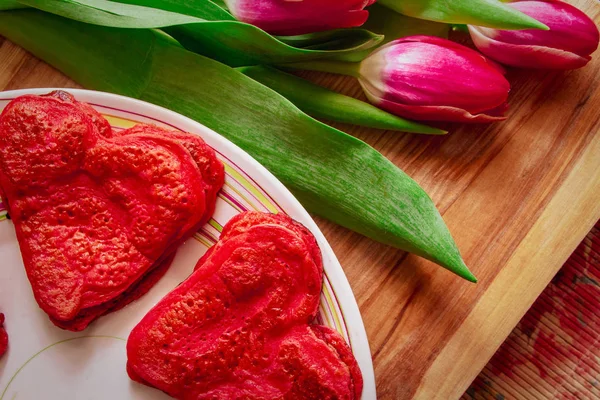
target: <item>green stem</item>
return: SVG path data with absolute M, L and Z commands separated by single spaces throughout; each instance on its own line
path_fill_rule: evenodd
M 322 119 L 382 129 L 418 133 L 438 135 L 448 133 L 445 131 L 401 118 L 357 99 L 340 94 L 288 73 L 267 66 L 238 67 L 239 71 L 266 86 L 278 92 L 307 114 Z
M 358 78 L 359 76 L 360 62 L 345 62 L 325 60 L 315 60 L 313 61 L 281 64 L 280 67 L 286 69 L 290 68 L 292 69 L 317 71 L 326 72 L 351 76 Z
M 463 24 L 452 24 L 451 26 L 453 31 L 456 31 L 465 33 L 469 33 L 469 30 L 467 25 Z

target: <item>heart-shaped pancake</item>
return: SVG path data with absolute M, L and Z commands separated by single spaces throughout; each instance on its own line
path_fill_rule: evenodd
M 194 233 L 209 220 L 213 212 L 217 194 L 223 185 L 225 176 L 223 165 L 217 158 L 214 150 L 204 142 L 202 138 L 197 135 L 146 124 L 138 124 L 131 128 L 121 131 L 113 132 L 107 121 L 92 107 L 86 103 L 79 102 L 71 95 L 63 91 L 56 91 L 48 94 L 74 104 L 90 117 L 102 136 L 106 137 L 132 135 L 144 136 L 155 135 L 175 141 L 187 149 L 196 163 L 201 173 L 205 186 L 206 207 L 204 216 L 197 225 L 189 228 L 180 241 L 175 242 L 145 275 L 123 293 L 111 301 L 81 311 L 75 319 L 68 321 L 52 320 L 56 325 L 64 329 L 75 331 L 83 330 L 91 322 L 101 316 L 118 310 L 147 293 L 161 277 L 165 274 L 174 258 L 174 252 L 181 242 Z
M 174 242 L 162 258 L 140 279 L 123 293 L 111 301 L 81 311 L 75 319 L 69 321 L 51 320 L 59 327 L 73 331 L 79 331 L 87 327 L 89 323 L 101 316 L 118 310 L 142 296 L 153 287 L 156 282 L 166 273 L 174 257 L 174 252 L 181 241 L 190 236 L 209 220 L 213 212 L 217 194 L 223 185 L 225 176 L 223 164 L 217 159 L 215 151 L 211 148 L 198 136 L 183 132 L 145 124 L 139 124 L 123 131 L 113 132 L 108 123 L 95 109 L 85 103 L 78 102 L 69 94 L 62 91 L 57 91 L 50 94 L 64 101 L 73 103 L 91 118 L 101 135 L 105 137 L 132 135 L 142 136 L 157 135 L 177 142 L 187 149 L 198 166 L 205 184 L 205 191 L 206 207 L 204 216 L 196 226 L 191 227 L 183 236 L 182 240 Z
M 212 211 L 222 166 L 216 168 L 212 183 L 203 181 L 203 173 L 189 151 L 180 142 L 188 137 L 194 142 L 195 136 L 181 133 L 178 139 L 156 134 L 155 127 L 147 127 L 152 133 L 143 133 L 141 128 L 129 134 L 112 135 L 105 120 L 88 105 L 77 103 L 70 95 L 58 93 L 51 96 L 23 96 L 11 102 L 0 116 L 0 187 L 15 227 L 28 277 L 38 304 L 57 325 L 74 330 L 83 329 L 90 321 L 108 311 L 119 308 L 149 289 L 168 267 L 175 248 L 209 218 Z
M 166 252 L 164 257 L 160 260 L 141 278 L 123 293 L 109 302 L 83 310 L 73 320 L 67 321 L 51 320 L 59 327 L 73 331 L 81 331 L 94 320 L 101 316 L 118 310 L 147 293 L 154 285 L 167 271 L 174 257 L 174 252 L 181 242 L 194 233 L 209 220 L 213 212 L 217 194 L 223 185 L 225 176 L 223 164 L 217 159 L 215 151 L 206 144 L 199 136 L 146 124 L 140 124 L 123 131 L 111 133 L 118 136 L 133 135 L 148 137 L 155 135 L 176 141 L 189 151 L 200 170 L 205 186 L 206 207 L 204 216 L 196 226 L 191 226 L 179 241 L 174 242 Z M 89 109 L 83 107 L 84 111 L 93 117 L 95 122 L 103 129 L 102 121 L 106 121 L 95 110 L 84 103 L 74 102 L 79 105 L 85 104 Z
M 337 332 L 325 327 L 311 324 L 317 314 L 323 272 L 320 252 L 312 234 L 305 228 L 284 215 L 275 216 L 256 212 L 247 212 L 233 218 L 224 228 L 221 239 L 199 262 L 192 275 L 157 304 L 131 332 L 127 345 L 129 375 L 135 380 L 157 388 L 178 399 L 358 399 L 362 390 L 362 376 L 350 349 Z

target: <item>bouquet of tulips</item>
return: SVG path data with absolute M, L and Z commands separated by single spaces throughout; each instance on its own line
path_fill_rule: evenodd
M 585 66 L 598 46 L 599 34 L 595 23 L 582 12 L 570 4 L 557 0 L 520 0 L 506 4 L 493 1 L 469 1 L 385 0 L 379 3 L 406 15 L 443 22 L 467 24 L 474 44 L 481 53 L 445 39 L 426 35 L 412 35 L 396 39 L 374 51 L 361 62 L 353 63 L 318 61 L 300 63 L 294 67 L 352 75 L 357 78 L 371 103 L 395 115 L 419 121 L 492 122 L 504 119 L 510 85 L 503 75 L 505 71 L 498 63 L 515 67 L 534 68 L 573 69 Z M 367 8 L 375 1 L 331 1 L 326 4 L 316 1 L 287 2 L 283 1 L 242 1 L 228 0 L 227 4 L 232 13 L 240 20 L 256 25 L 273 34 L 302 34 L 319 30 L 360 26 L 368 19 Z M 500 28 L 532 28 L 506 30 Z M 479 7 L 487 7 L 489 13 Z
M 86 87 L 139 98 L 174 110 L 206 125 L 243 148 L 274 173 L 310 211 L 371 238 L 430 259 L 466 279 L 474 280 L 434 204 L 418 184 L 369 145 L 318 120 L 337 121 L 382 129 L 428 134 L 446 134 L 440 127 L 422 124 L 427 121 L 490 122 L 504 120 L 510 86 L 502 65 L 529 68 L 575 69 L 585 66 L 598 46 L 599 34 L 595 23 L 577 8 L 559 0 L 521 0 L 507 3 L 496 0 L 377 0 L 193 0 L 0 0 L 0 34 L 40 57 Z M 370 103 L 336 93 L 300 78 L 292 72 L 303 69 L 325 71 L 357 77 Z M 446 39 L 451 29 L 469 32 L 476 50 Z

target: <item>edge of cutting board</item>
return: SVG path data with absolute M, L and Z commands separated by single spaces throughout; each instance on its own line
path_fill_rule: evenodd
M 454 333 L 426 373 L 414 397 L 420 399 L 443 400 L 460 397 L 500 346 L 585 236 L 600 218 L 600 201 L 594 194 L 594 188 L 600 187 L 600 135 L 595 135 L 567 178 L 540 216 L 519 247 L 458 329 Z M 506 313 L 506 309 L 512 309 L 512 313 Z M 548 265 L 544 269 L 539 265 Z

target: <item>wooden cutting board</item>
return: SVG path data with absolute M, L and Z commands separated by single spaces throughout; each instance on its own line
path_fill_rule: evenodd
M 428 137 L 337 125 L 342 129 L 368 142 L 419 182 L 434 199 L 454 235 L 467 263 L 481 281 L 476 285 L 463 281 L 429 262 L 377 243 L 321 219 L 317 221 L 343 265 L 359 304 L 370 341 L 377 381 L 378 396 L 382 399 L 454 399 L 461 395 L 600 216 L 600 53 L 585 69 L 563 72 L 510 70 L 507 76 L 513 87 L 507 121 L 490 125 L 453 126 L 451 134 L 445 137 Z M 6 40 L 0 39 L 0 90 L 38 87 L 79 87 L 76 83 Z M 347 94 L 363 99 L 359 86 L 353 79 L 312 73 L 306 77 Z M 600 23 L 600 4 L 595 0 L 568 0 L 596 20 Z

